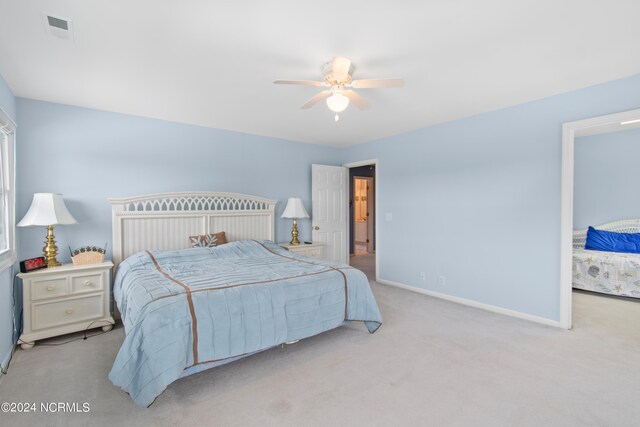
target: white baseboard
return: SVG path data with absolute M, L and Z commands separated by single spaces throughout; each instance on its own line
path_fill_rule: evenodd
M 403 289 L 429 296 L 484 310 L 496 313 L 526 320 L 546 325 L 561 328 L 561 325 L 559 321 L 549 319 L 500 307 L 471 300 L 424 289 L 384 279 L 377 279 L 378 283 Z

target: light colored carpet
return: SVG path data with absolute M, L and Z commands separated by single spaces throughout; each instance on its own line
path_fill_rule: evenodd
M 349 264 L 354 267 L 359 269 L 366 274 L 370 281 L 375 280 L 375 253 L 366 253 L 368 252 L 361 253 L 357 253 L 354 255 L 350 256 Z
M 29 351 L 18 350 L 7 376 L 0 381 L 0 401 L 29 402 L 89 402 L 91 410 L 88 414 L 0 414 L 0 424 L 16 426 L 27 425 L 192 425 L 401 426 L 411 425 L 494 426 L 570 426 L 575 425 L 624 426 L 640 424 L 640 303 L 578 293 L 574 294 L 575 329 L 564 331 L 377 284 L 371 283 L 385 321 L 381 329 L 371 336 L 361 323 L 353 323 L 295 344 L 275 349 L 174 382 L 149 409 L 137 407 L 126 394 L 112 385 L 106 378 L 124 335 L 121 327 L 103 335 L 57 347 L 37 346 Z

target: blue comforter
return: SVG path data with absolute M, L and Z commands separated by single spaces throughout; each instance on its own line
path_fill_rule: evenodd
M 371 334 L 378 329 L 382 320 L 366 276 L 360 271 L 351 267 L 293 254 L 268 241 L 239 241 L 212 248 L 197 248 L 173 251 L 141 252 L 131 256 L 119 265 L 114 286 L 114 298 L 122 315 L 126 336 L 109 375 L 110 380 L 129 394 L 138 405 L 148 406 L 174 381 L 187 372 L 193 372 L 263 350 L 288 341 L 306 338 L 337 327 L 347 320 L 363 321 Z

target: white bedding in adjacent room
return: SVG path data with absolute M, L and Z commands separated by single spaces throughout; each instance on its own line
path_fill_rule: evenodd
M 574 248 L 572 272 L 573 288 L 620 296 L 640 298 L 640 254 L 605 252 Z

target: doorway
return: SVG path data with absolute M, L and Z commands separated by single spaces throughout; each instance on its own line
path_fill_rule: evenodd
M 572 326 L 572 283 L 574 207 L 574 144 L 579 141 L 578 137 L 627 129 L 640 126 L 640 109 L 624 112 L 567 123 L 563 124 L 562 162 L 561 213 L 561 238 L 560 253 L 561 257 L 560 298 L 560 311 L 559 326 L 569 330 Z
M 324 258 L 329 261 L 350 264 L 354 267 L 363 270 L 370 280 L 375 280 L 379 277 L 380 255 L 380 247 L 377 243 L 379 234 L 377 228 L 376 213 L 378 209 L 379 192 L 380 184 L 378 159 L 372 159 L 335 166 L 312 164 L 312 241 L 324 244 Z M 355 219 L 352 212 L 354 207 L 350 188 L 353 184 L 353 179 L 356 175 L 360 177 L 371 177 L 372 181 L 369 190 L 372 194 L 366 198 L 372 203 L 369 207 L 369 219 L 367 223 L 368 242 L 367 251 L 362 256 L 354 257 L 349 256 L 352 251 L 352 242 L 351 233 L 355 231 Z M 354 169 L 353 177 L 349 174 Z M 361 167 L 359 171 L 354 170 Z
M 375 222 L 375 213 L 373 201 L 374 187 L 374 177 L 358 176 L 354 176 L 352 182 L 352 190 L 350 199 L 352 206 L 350 217 L 352 227 L 350 249 L 350 255 L 360 256 L 369 253 L 374 253 L 375 241 L 374 229 L 373 225 Z
M 349 166 L 349 264 L 363 271 L 370 279 L 375 280 L 376 274 L 376 208 L 375 198 L 376 190 L 376 163 Z

